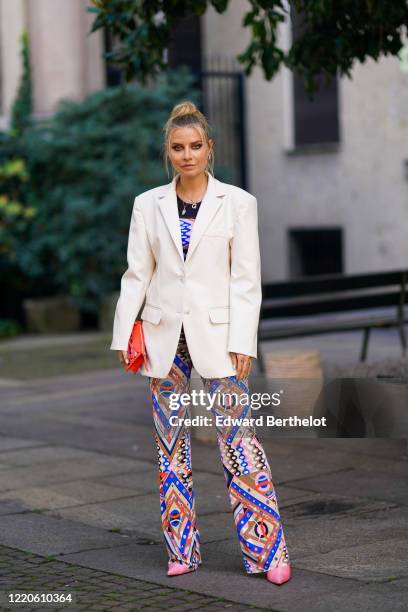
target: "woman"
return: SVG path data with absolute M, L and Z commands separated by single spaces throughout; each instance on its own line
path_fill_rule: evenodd
M 184 402 L 173 400 L 189 390 L 192 366 L 196 369 L 204 384 L 204 390 L 218 398 L 211 408 L 212 416 L 251 417 L 251 406 L 241 402 L 224 402 L 223 397 L 248 394 L 248 378 L 253 358 L 257 357 L 257 330 L 262 296 L 256 198 L 249 193 L 235 186 L 218 181 L 213 175 L 214 151 L 207 120 L 194 104 L 188 101 L 175 105 L 165 127 L 164 153 L 166 168 L 169 160 L 175 174 L 171 183 L 148 190 L 136 197 L 131 218 L 127 256 L 128 267 L 121 279 L 121 290 L 116 309 L 111 349 L 118 351 L 120 363 L 127 361 L 127 343 L 137 314 L 145 301 L 141 315 L 148 359 L 147 367 L 142 366 L 141 374 L 149 378 L 159 466 L 158 477 L 163 533 L 169 557 L 168 575 L 172 576 L 196 570 L 201 563 L 200 538 L 196 520 L 190 449 L 190 431 L 182 419 L 190 413 Z M 253 427 L 233 427 L 218 423 L 215 429 L 246 573 L 264 573 L 272 583 L 281 584 L 290 579 L 290 564 L 268 461 Z

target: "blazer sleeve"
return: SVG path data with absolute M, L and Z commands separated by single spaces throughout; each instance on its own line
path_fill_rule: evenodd
M 145 298 L 146 291 L 152 277 L 155 266 L 155 261 L 148 237 L 143 216 L 139 206 L 138 198 L 136 196 L 133 207 L 128 238 L 127 257 L 128 268 L 121 277 L 120 295 L 116 307 L 113 328 L 113 336 L 110 350 L 127 350 L 129 338 L 136 318 Z
M 250 194 L 241 202 L 234 226 L 234 234 L 230 244 L 231 263 L 230 280 L 230 322 L 228 346 L 228 351 L 245 354 L 257 358 L 257 338 L 262 295 L 260 253 L 258 227 L 257 202 L 256 198 Z

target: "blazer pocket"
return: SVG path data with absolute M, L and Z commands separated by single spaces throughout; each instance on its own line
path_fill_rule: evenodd
M 209 316 L 212 323 L 228 323 L 230 319 L 230 306 L 224 306 L 222 307 L 213 307 L 209 308 Z
M 214 230 L 216 231 L 209 231 L 205 233 L 203 233 L 203 237 L 214 238 L 220 238 L 227 239 L 229 238 L 228 234 L 224 231 L 218 231 Z
M 153 324 L 158 324 L 160 321 L 162 316 L 162 312 L 161 308 L 147 304 L 146 304 L 141 314 L 141 319 L 149 322 Z

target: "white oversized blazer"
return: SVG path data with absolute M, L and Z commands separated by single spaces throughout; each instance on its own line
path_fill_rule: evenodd
M 192 229 L 187 256 L 184 262 L 177 203 L 176 182 L 179 175 L 175 176 L 171 183 L 148 190 L 135 198 L 130 225 L 127 254 L 128 266 L 121 279 L 121 289 L 114 318 L 112 350 L 126 350 L 133 324 L 146 297 L 141 315 L 149 364 L 139 370 L 142 375 L 163 378 L 169 374 L 175 355 L 182 325 L 194 367 L 202 378 L 218 378 L 236 374 L 229 351 L 257 357 L 257 335 L 262 294 L 256 197 L 239 187 L 219 181 L 207 172 L 208 185 Z

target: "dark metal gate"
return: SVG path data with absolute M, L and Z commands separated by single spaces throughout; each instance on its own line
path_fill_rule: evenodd
M 248 190 L 247 161 L 246 157 L 247 151 L 245 113 L 245 77 L 241 71 L 233 68 L 224 68 L 217 66 L 210 69 L 204 69 L 200 71 L 200 81 L 202 93 L 202 109 L 212 125 L 215 142 L 215 173 L 220 179 Z
M 218 54 L 203 55 L 202 19 L 194 14 L 186 14 L 174 25 L 168 49 L 168 65 L 173 68 L 182 65 L 188 66 L 195 77 L 195 85 L 201 93 L 201 109 L 210 121 L 215 141 L 215 173 L 220 179 L 248 189 L 246 153 L 245 98 L 244 84 L 245 78 L 241 66 L 235 58 Z

